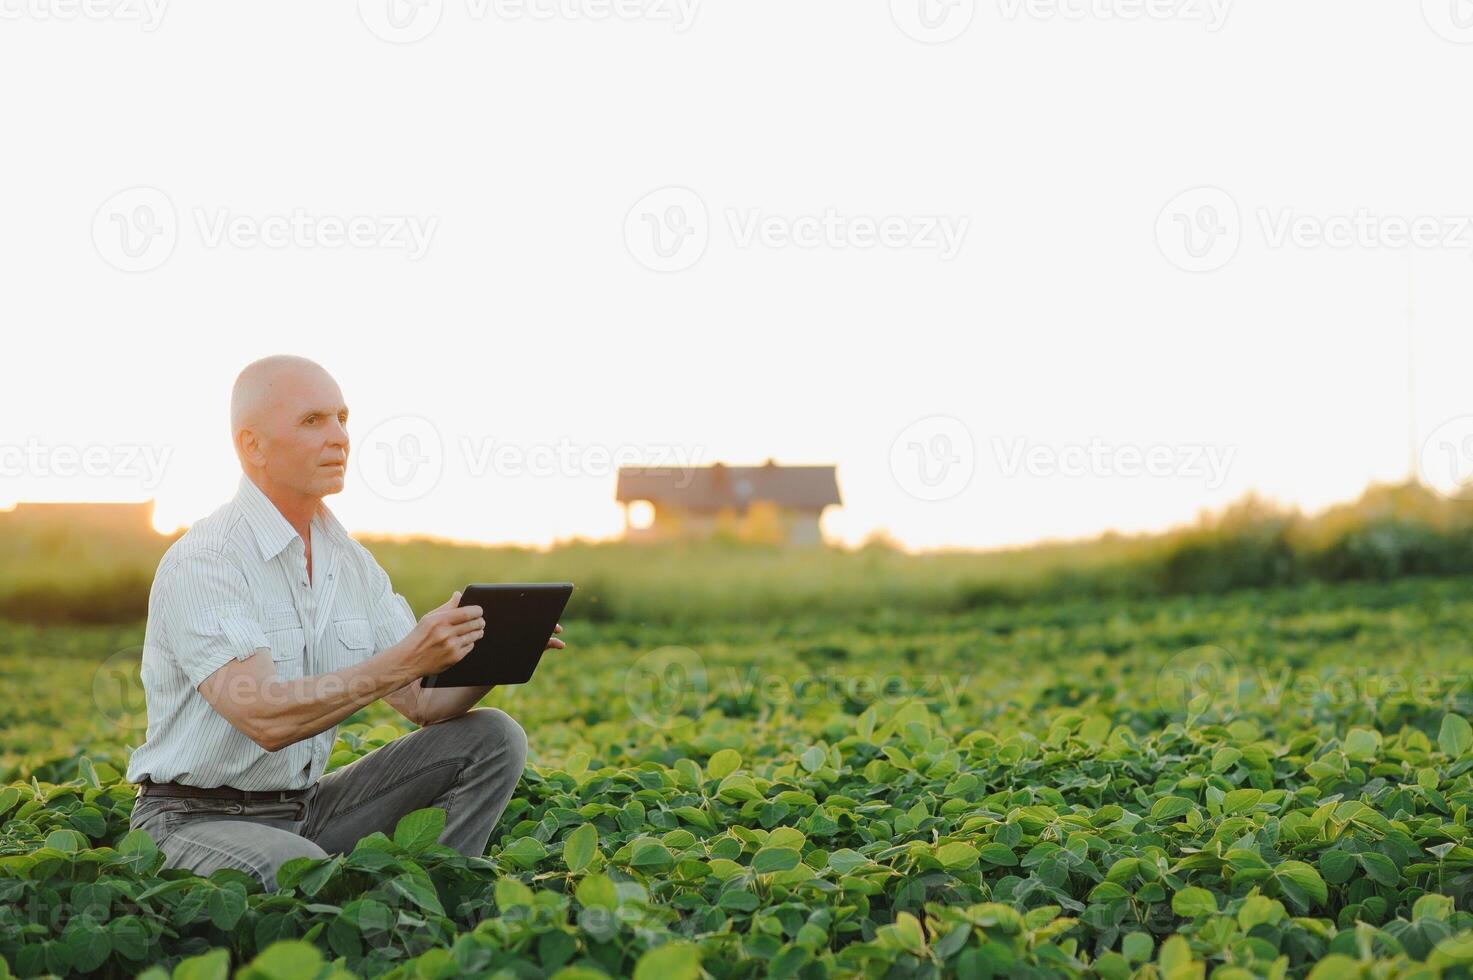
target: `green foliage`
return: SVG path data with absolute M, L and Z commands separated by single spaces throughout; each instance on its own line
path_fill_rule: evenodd
M 0 704 L 4 730 L 0 817 L 0 975 L 315 977 L 821 977 L 984 976 L 1213 977 L 1464 976 L 1473 964 L 1472 717 L 1472 586 L 1453 581 L 1295 590 L 1225 598 L 1051 603 L 940 616 L 763 621 L 687 630 L 568 623 L 577 645 L 548 659 L 533 685 L 492 694 L 531 734 L 530 766 L 485 855 L 466 858 L 439 844 L 445 813 L 419 809 L 342 855 L 289 862 L 273 895 L 238 871 L 202 877 L 168 869 L 148 835 L 127 830 L 134 794 L 120 776 L 136 732 L 93 710 L 92 667 L 137 638 L 102 629 L 0 630 L 0 666 L 26 696 Z M 650 648 L 684 639 L 700 670 L 683 673 L 681 698 L 633 699 L 626 688 Z M 342 767 L 408 729 L 381 704 L 347 721 L 329 765 Z

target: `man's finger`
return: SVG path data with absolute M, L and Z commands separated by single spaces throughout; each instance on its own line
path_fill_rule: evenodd
M 458 607 L 452 610 L 448 620 L 452 623 L 460 623 L 465 622 L 482 617 L 482 607 L 478 605 L 469 605 L 471 606 Z

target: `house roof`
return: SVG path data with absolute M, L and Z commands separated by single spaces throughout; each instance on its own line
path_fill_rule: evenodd
M 615 498 L 621 502 L 645 500 L 655 503 L 677 504 L 690 510 L 713 511 L 729 508 L 740 510 L 755 502 L 768 502 L 791 508 L 821 510 L 826 506 L 841 504 L 835 466 L 780 466 L 770 460 L 763 466 L 729 466 L 719 463 L 708 466 L 658 468 L 620 467 Z

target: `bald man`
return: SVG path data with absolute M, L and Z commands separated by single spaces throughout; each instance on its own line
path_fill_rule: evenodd
M 231 430 L 242 473 L 235 498 L 190 528 L 161 559 L 150 594 L 142 667 L 148 723 L 145 742 L 131 756 L 127 778 L 140 787 L 130 823 L 153 836 L 170 865 L 204 874 L 226 866 L 250 873 L 272 892 L 284 861 L 350 851 L 360 838 L 375 831 L 391 834 L 399 818 L 415 809 L 440 806 L 447 814 L 441 842 L 468 856 L 481 856 L 524 768 L 527 736 L 514 719 L 498 709 L 473 709 L 490 688 L 422 688 L 420 678 L 445 670 L 465 656 L 487 628 L 479 606 L 458 607 L 459 593 L 418 621 L 371 554 L 348 535 L 322 499 L 343 489 L 349 452 L 348 409 L 336 381 L 314 361 L 282 354 L 251 363 L 238 376 L 231 397 Z M 339 722 L 380 698 L 417 726 L 416 730 L 324 776 Z M 565 645 L 554 635 L 548 649 Z

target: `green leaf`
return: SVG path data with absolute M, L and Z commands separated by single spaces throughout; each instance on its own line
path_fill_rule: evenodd
M 1357 857 L 1370 878 L 1380 884 L 1393 887 L 1399 885 L 1401 878 L 1401 873 L 1393 861 L 1384 855 L 1376 852 L 1362 852 Z
M 715 779 L 722 779 L 740 767 L 742 759 L 739 753 L 731 749 L 721 749 L 711 756 L 706 767 L 706 772 L 709 777 Z
M 1003 844 L 995 842 L 989 842 L 979 849 L 979 859 L 995 866 L 1011 867 L 1019 865 L 1019 860 L 1011 848 Z
M 1215 914 L 1218 910 L 1216 898 L 1211 891 L 1200 887 L 1187 887 L 1176 892 L 1172 900 L 1172 910 L 1178 915 L 1188 918 Z
M 539 841 L 531 837 L 521 837 L 514 841 L 502 850 L 499 855 L 500 859 L 520 868 L 531 868 L 547 856 L 546 847 Z
M 1166 796 L 1156 801 L 1151 810 L 1150 815 L 1151 819 L 1156 822 L 1164 822 L 1172 820 L 1185 814 L 1191 810 L 1194 805 L 1192 801 L 1179 796 Z
M 247 909 L 246 895 L 244 887 L 234 882 L 212 889 L 207 902 L 207 909 L 211 921 L 219 930 L 228 931 L 233 930 Z
M 511 908 L 531 906 L 535 900 L 534 892 L 526 885 L 512 878 L 503 877 L 497 880 L 494 889 L 494 896 L 497 908 L 503 912 Z
M 577 828 L 566 838 L 563 854 L 563 859 L 570 872 L 578 873 L 588 867 L 597 851 L 598 835 L 596 827 L 590 822 Z
M 1466 719 L 1459 715 L 1450 713 L 1443 716 L 1437 743 L 1444 753 L 1455 759 L 1460 758 L 1473 748 L 1473 728 Z
M 841 874 L 846 874 L 851 871 L 866 864 L 870 863 L 869 859 L 855 850 L 844 848 L 830 853 L 828 860 L 828 866 Z
M 230 963 L 229 952 L 224 949 L 214 949 L 209 952 L 184 959 L 173 969 L 172 980 L 228 980 Z
M 634 980 L 698 980 L 701 973 L 701 957 L 700 948 L 692 944 L 672 941 L 648 950 L 639 958 L 633 973 Z
M 298 980 L 305 977 L 315 977 L 322 966 L 323 960 L 321 952 L 309 942 L 297 940 L 282 940 L 273 943 L 250 963 L 251 968 L 259 974 L 277 980 Z
M 1273 876 L 1287 895 L 1301 906 L 1309 906 L 1310 900 L 1319 905 L 1324 905 L 1328 897 L 1328 889 L 1326 883 L 1312 866 L 1299 861 L 1286 861 L 1276 867 L 1273 872 Z
M 446 815 L 444 810 L 439 808 L 426 808 L 414 811 L 401 818 L 396 825 L 393 837 L 394 842 L 411 853 L 420 853 L 429 846 L 438 842 L 445 828 Z
M 815 746 L 804 751 L 800 759 L 800 764 L 804 770 L 810 773 L 816 772 L 826 763 L 827 755 L 823 748 Z
M 619 903 L 616 885 L 604 874 L 591 874 L 580 881 L 575 891 L 575 896 L 580 905 L 586 908 L 603 908 L 611 911 L 617 908 Z
M 800 853 L 796 849 L 767 847 L 761 849 L 754 855 L 751 866 L 755 873 L 764 874 L 790 870 L 798 865 L 800 858 Z
M 400 875 L 391 880 L 390 885 L 391 889 L 409 900 L 422 909 L 438 915 L 444 914 L 444 910 L 435 889 L 421 880 L 408 875 Z
M 1354 873 L 1357 863 L 1355 855 L 1337 848 L 1322 852 L 1318 861 L 1319 867 L 1326 881 L 1333 884 L 1342 884 L 1349 880 Z
M 947 870 L 959 870 L 971 867 L 979 861 L 980 851 L 972 845 L 964 842 L 952 842 L 937 848 L 936 857 Z
M 1124 956 L 1132 962 L 1139 963 L 1148 962 L 1151 958 L 1154 948 L 1154 942 L 1149 934 L 1142 932 L 1131 932 L 1124 936 L 1121 943 L 1121 950 Z

